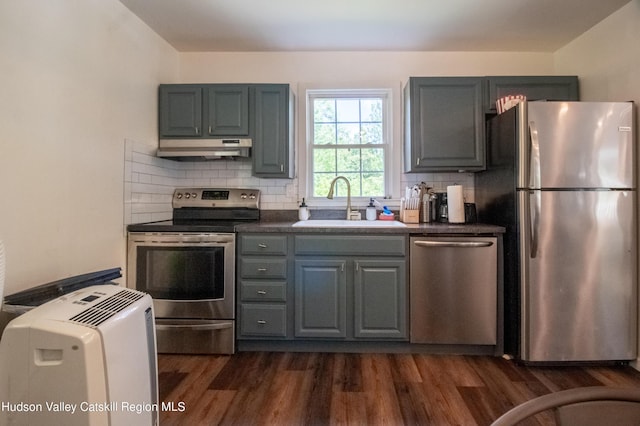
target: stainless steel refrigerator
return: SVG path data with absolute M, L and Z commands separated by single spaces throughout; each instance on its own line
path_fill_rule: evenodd
M 490 120 L 488 124 L 487 171 L 476 174 L 475 195 L 480 220 L 505 226 L 505 350 L 527 362 L 619 361 L 635 359 L 637 352 L 637 301 L 636 158 L 633 122 L 634 108 L 632 103 L 570 102 L 526 102 Z

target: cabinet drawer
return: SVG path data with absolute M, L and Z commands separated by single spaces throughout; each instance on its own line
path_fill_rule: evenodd
M 286 258 L 244 258 L 240 260 L 240 278 L 265 278 L 286 279 L 287 275 L 287 262 Z
M 279 235 L 249 234 L 251 235 L 241 235 L 240 240 L 241 254 L 250 255 L 287 255 L 287 237 Z
M 406 249 L 406 241 L 405 236 L 357 236 L 341 237 L 322 235 L 295 235 L 295 255 L 347 255 L 386 256 L 404 256 Z
M 241 335 L 268 336 L 286 337 L 286 305 L 256 304 L 241 304 Z
M 244 280 L 240 282 L 240 295 L 241 301 L 251 301 L 256 302 L 260 301 L 281 302 L 286 302 L 286 281 L 248 281 Z

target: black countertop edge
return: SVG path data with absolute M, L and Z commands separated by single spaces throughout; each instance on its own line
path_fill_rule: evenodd
M 386 227 L 315 227 L 311 226 L 299 227 L 292 226 L 294 222 L 274 222 L 262 221 L 260 222 L 237 225 L 235 229 L 238 232 L 250 232 L 255 233 L 259 232 L 288 233 L 327 233 L 350 234 L 396 234 L 400 235 L 409 234 L 502 234 L 506 231 L 504 227 L 495 225 L 476 223 L 461 224 L 433 223 L 405 224 L 405 227 L 394 226 Z M 312 223 L 313 219 L 308 222 Z

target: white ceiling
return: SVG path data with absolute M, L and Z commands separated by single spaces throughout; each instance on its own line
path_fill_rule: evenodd
M 626 0 L 119 0 L 180 52 L 194 51 L 529 51 L 552 52 L 563 46 L 630 1 Z

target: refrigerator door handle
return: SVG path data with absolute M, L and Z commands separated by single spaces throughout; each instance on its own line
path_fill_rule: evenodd
M 539 232 L 541 209 L 541 190 L 530 190 L 529 195 L 530 201 L 529 206 L 530 212 L 529 216 L 530 244 L 530 258 L 536 258 L 538 249 L 539 237 Z
M 530 156 L 530 177 L 529 188 L 541 189 L 541 177 L 540 154 L 539 136 L 536 125 L 535 121 L 529 121 L 529 128 L 531 137 Z

